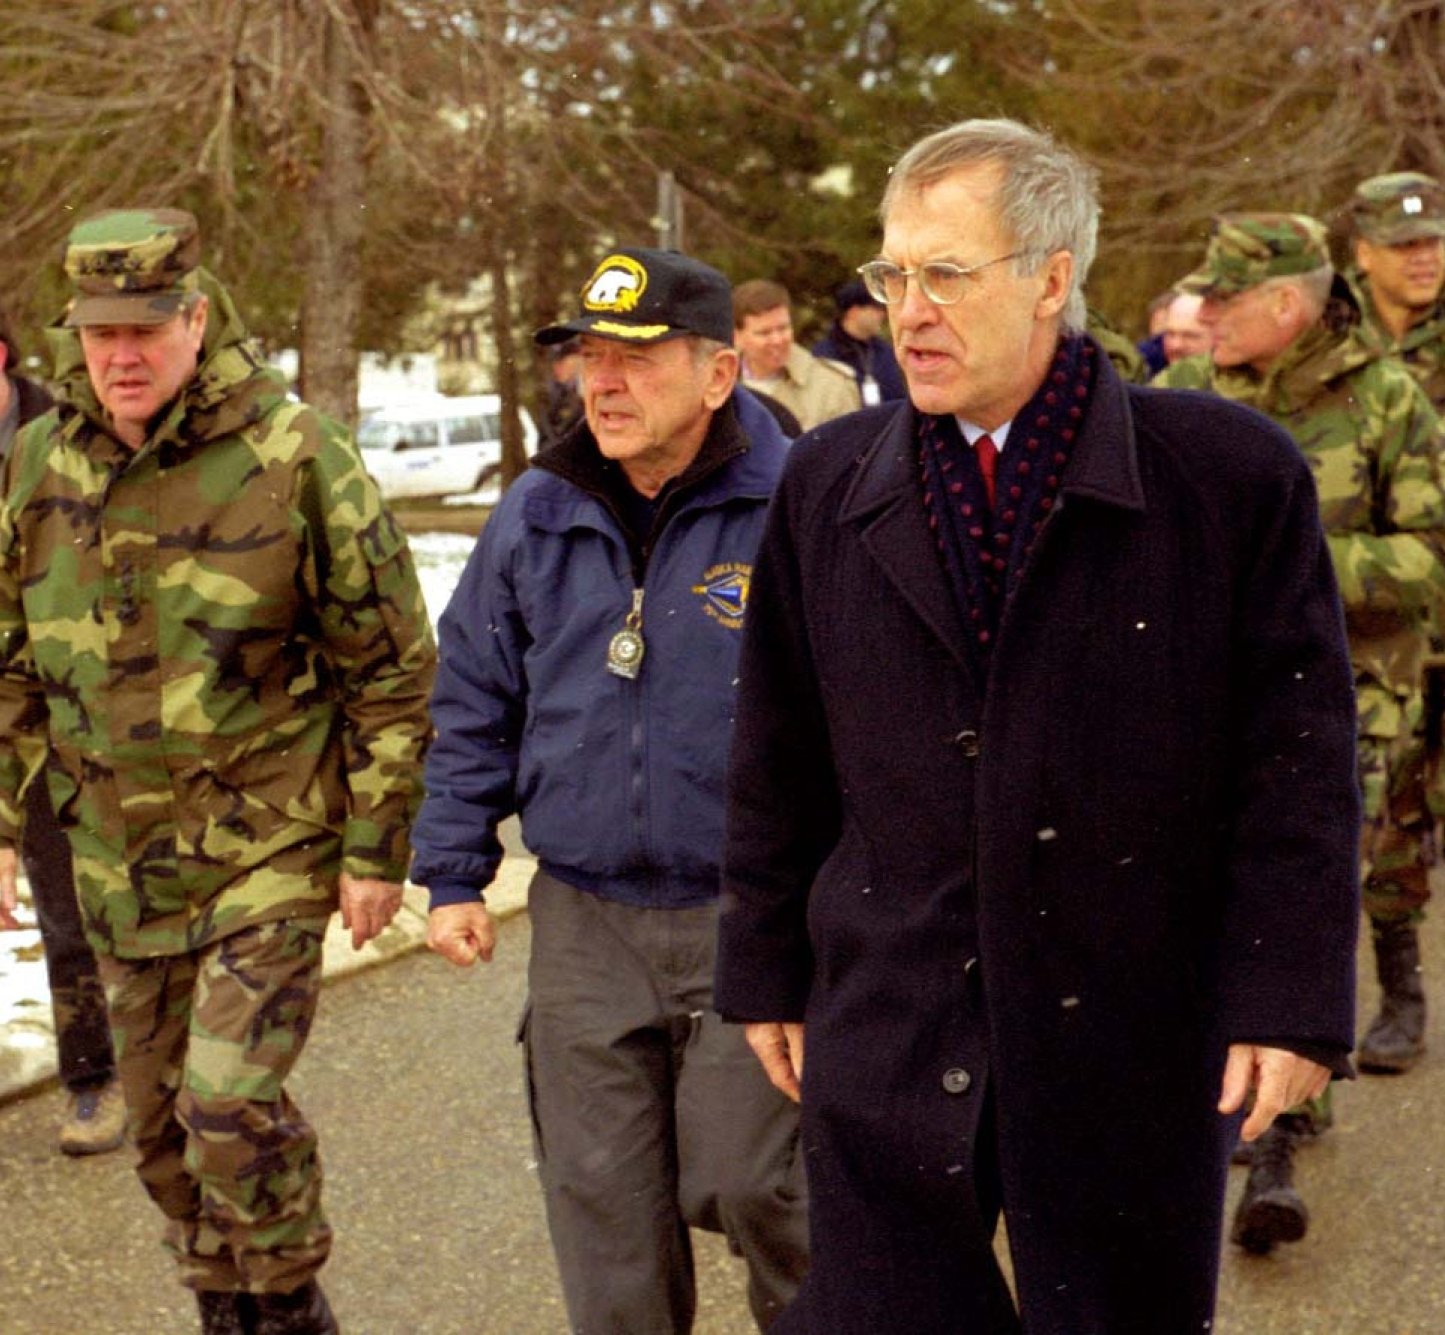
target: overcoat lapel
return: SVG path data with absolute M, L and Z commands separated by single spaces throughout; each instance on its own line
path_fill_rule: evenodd
M 876 561 L 910 608 L 938 638 L 972 679 L 977 671 L 968 649 L 964 623 L 928 525 L 918 486 L 916 416 L 906 404 L 898 410 L 866 452 L 840 509 L 839 523 L 859 527 L 863 549 Z

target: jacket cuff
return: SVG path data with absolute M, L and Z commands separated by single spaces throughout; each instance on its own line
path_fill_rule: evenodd
M 1282 1037 L 1240 1039 L 1236 1041 L 1277 1048 L 1290 1052 L 1327 1068 L 1335 1079 L 1355 1079 L 1356 1075 L 1348 1048 L 1332 1042 Z
M 475 883 L 470 881 L 441 879 L 432 881 L 427 887 L 429 895 L 429 912 L 441 907 L 464 903 L 485 903 L 485 897 Z

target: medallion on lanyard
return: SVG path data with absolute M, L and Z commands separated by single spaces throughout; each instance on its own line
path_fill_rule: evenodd
M 634 679 L 638 678 L 645 650 L 645 646 L 641 632 L 643 589 L 638 588 L 633 591 L 633 605 L 625 620 L 624 628 L 615 633 L 608 646 L 606 667 L 608 671 L 623 678 Z

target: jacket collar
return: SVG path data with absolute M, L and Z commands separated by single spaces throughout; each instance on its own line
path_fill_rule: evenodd
M 98 437 L 89 444 L 99 454 L 129 460 L 167 444 L 187 448 L 247 429 L 273 411 L 286 397 L 285 377 L 268 365 L 251 339 L 227 289 L 204 266 L 196 270 L 199 289 L 209 298 L 207 325 L 196 371 L 153 423 L 140 450 L 119 445 L 91 385 L 78 330 L 57 324 L 46 331 L 55 361 L 56 396 L 72 436 L 89 426 Z M 102 440 L 113 440 L 119 453 L 100 444 Z
M 1139 512 L 1145 509 L 1133 421 L 1126 385 L 1100 349 L 1094 391 L 1062 491 Z M 923 507 L 917 492 L 917 415 L 906 402 L 886 421 L 881 432 L 863 452 L 861 465 L 844 499 L 839 522 L 849 523 L 901 501 L 914 507 L 923 528 Z
M 769 496 L 773 490 L 786 441 L 779 433 L 775 441 L 751 441 L 739 421 L 734 402 L 736 394 L 715 413 L 699 452 L 683 473 L 668 484 L 668 490 L 696 496 L 711 496 L 717 487 L 723 487 L 726 495 Z M 532 466 L 553 474 L 606 503 L 617 485 L 622 485 L 619 464 L 602 456 L 584 417 L 553 446 L 536 454 Z
M 861 526 L 861 541 L 908 603 L 971 675 L 975 672 L 963 620 L 926 521 L 918 480 L 916 412 L 906 402 L 887 418 L 878 434 L 863 448 L 859 468 L 840 506 L 838 523 Z M 1129 511 L 1141 512 L 1146 509 L 1128 389 L 1101 350 L 1096 349 L 1097 369 L 1094 391 L 1061 489 L 1065 497 L 1076 496 Z

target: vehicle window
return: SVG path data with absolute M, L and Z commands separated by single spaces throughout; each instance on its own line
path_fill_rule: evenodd
M 432 448 L 439 443 L 439 425 L 436 421 L 403 422 L 374 419 L 361 425 L 358 430 L 358 440 L 363 449 L 398 451 Z
M 449 443 L 457 445 L 477 443 L 483 439 L 483 419 L 477 415 L 463 418 L 449 419 L 447 424 Z
M 453 444 L 472 444 L 489 441 L 497 441 L 500 437 L 500 418 L 496 413 L 473 414 L 464 418 L 449 419 L 447 423 L 449 442 Z
M 402 450 L 436 448 L 440 440 L 440 427 L 438 422 L 416 422 L 404 425 L 403 432 L 404 440 L 395 447 Z
M 363 450 L 389 450 L 395 445 L 399 432 L 403 429 L 399 424 L 373 418 L 360 423 L 357 432 L 357 442 Z

